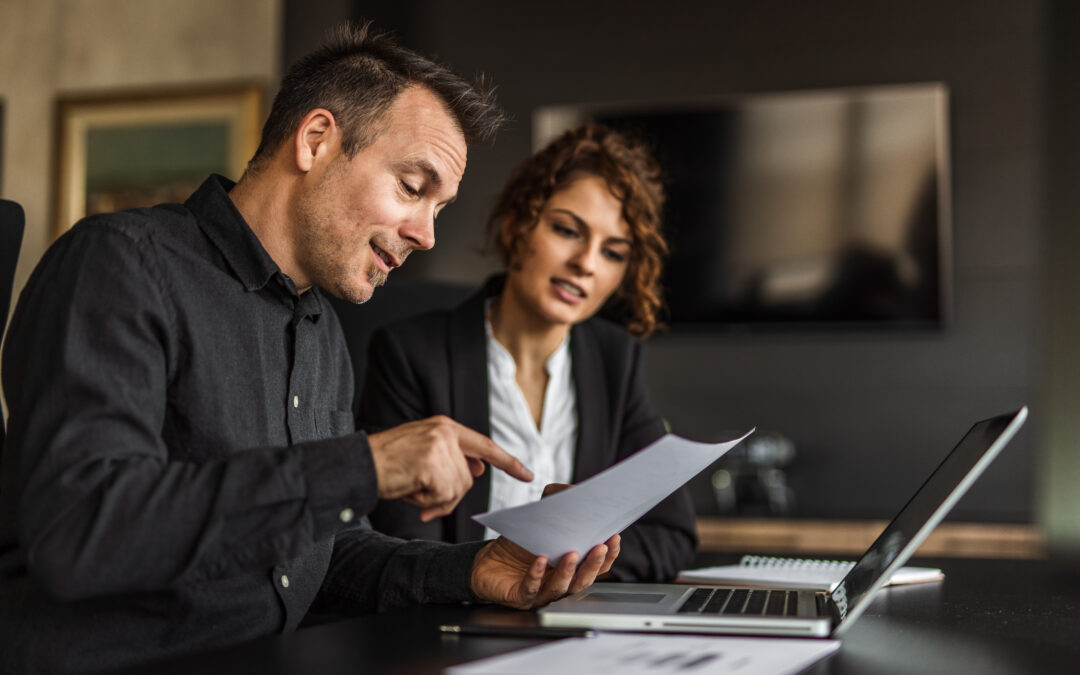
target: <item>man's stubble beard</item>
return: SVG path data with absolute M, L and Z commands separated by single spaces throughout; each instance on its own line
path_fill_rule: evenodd
M 350 287 L 350 280 L 358 276 L 359 270 L 349 267 L 349 256 L 343 253 L 343 248 L 334 236 L 334 214 L 320 207 L 329 202 L 332 191 L 339 188 L 334 178 L 337 174 L 327 179 L 300 200 L 297 213 L 300 224 L 300 242 L 305 260 L 315 277 L 314 284 L 342 299 L 355 304 L 363 304 L 371 298 L 375 289 L 387 282 L 389 274 L 381 269 L 376 259 L 376 255 L 370 244 L 375 243 L 392 255 L 402 265 L 412 250 L 402 242 L 400 248 L 392 247 L 385 242 L 373 242 L 370 238 L 361 243 L 368 248 L 368 269 L 364 272 L 371 292 L 365 293 L 368 289 L 359 289 Z
M 342 299 L 355 304 L 361 304 L 371 298 L 366 289 L 351 287 L 350 281 L 354 276 L 349 266 L 349 257 L 345 253 L 341 242 L 336 239 L 332 225 L 333 215 L 319 208 L 326 193 L 324 189 L 308 195 L 300 202 L 297 213 L 299 227 L 297 242 L 302 263 L 308 269 L 313 284 Z M 384 281 L 379 279 L 379 271 L 372 260 L 372 267 L 364 274 L 373 287 Z
M 343 243 L 336 238 L 333 223 L 336 215 L 326 208 L 334 191 L 340 189 L 340 179 L 346 168 L 346 164 L 339 164 L 317 185 L 301 196 L 297 206 L 296 218 L 299 224 L 297 244 L 302 254 L 303 262 L 311 271 L 313 284 L 341 299 L 354 304 L 363 304 L 370 299 L 376 287 L 385 283 L 386 278 L 373 259 L 369 261 L 370 268 L 364 273 L 371 289 L 352 287 L 350 282 L 355 276 L 354 269 L 349 267 L 349 257 L 344 250 Z
M 368 280 L 373 290 L 385 284 L 388 278 L 388 275 L 376 266 L 373 263 L 373 267 L 368 273 Z

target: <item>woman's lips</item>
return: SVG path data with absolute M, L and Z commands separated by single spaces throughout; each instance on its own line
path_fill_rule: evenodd
M 569 303 L 576 304 L 581 302 L 585 299 L 586 295 L 583 289 L 578 285 L 564 279 L 554 278 L 551 282 L 552 287 L 555 292 L 560 298 Z

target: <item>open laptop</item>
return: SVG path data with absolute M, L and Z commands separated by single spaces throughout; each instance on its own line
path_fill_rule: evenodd
M 868 606 L 877 590 L 906 562 L 1017 432 L 1027 417 L 1027 408 L 976 423 L 920 488 L 831 593 L 779 588 L 734 588 L 670 584 L 599 583 L 539 610 L 540 625 L 633 631 L 835 637 L 843 633 Z

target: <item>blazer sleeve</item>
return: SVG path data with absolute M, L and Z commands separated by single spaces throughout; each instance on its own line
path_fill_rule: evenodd
M 373 430 L 389 428 L 432 415 L 429 399 L 425 394 L 421 381 L 422 368 L 418 365 L 400 337 L 386 328 L 381 328 L 374 333 L 370 344 L 368 364 L 360 405 L 360 417 L 363 424 Z M 379 500 L 369 517 L 372 527 L 377 531 L 403 539 L 421 539 L 445 541 L 442 518 L 425 523 L 420 520 L 420 508 L 401 500 Z
M 697 544 L 695 518 L 688 490 L 683 486 L 647 513 L 622 533 L 622 550 L 611 570 L 619 581 L 671 581 L 682 570 L 692 566 Z M 648 392 L 643 350 L 641 343 L 635 340 L 630 353 L 628 381 L 616 462 L 623 459 L 664 435 L 665 431 L 663 420 L 652 405 Z

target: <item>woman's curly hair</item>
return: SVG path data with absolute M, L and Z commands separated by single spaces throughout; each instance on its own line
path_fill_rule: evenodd
M 668 248 L 662 232 L 662 212 L 664 193 L 658 164 L 643 142 L 601 125 L 590 123 L 564 133 L 516 168 L 508 180 L 487 223 L 488 243 L 496 249 L 504 265 L 510 266 L 523 245 L 524 236 L 537 225 L 541 211 L 551 196 L 585 174 L 601 177 L 622 206 L 622 215 L 631 230 L 631 248 L 626 273 L 614 297 L 626 305 L 626 328 L 636 337 L 645 337 L 658 328 L 663 304 L 660 279 Z M 504 221 L 508 227 L 505 237 L 501 235 Z

